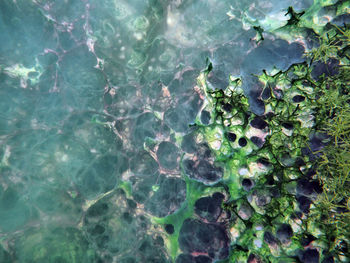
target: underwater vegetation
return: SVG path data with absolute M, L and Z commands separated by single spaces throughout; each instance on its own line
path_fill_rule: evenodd
M 287 262 L 349 262 L 350 223 L 349 66 L 350 54 L 349 1 L 271 1 L 187 0 L 179 1 L 157 0 L 70 0 L 64 1 L 42 0 L 5 0 L 0 3 L 0 31 L 6 33 L 1 36 L 0 57 L 0 262 L 61 262 L 136 263 Z
M 230 75 L 230 85 L 225 89 L 216 89 L 210 81 L 214 66 L 209 62 L 207 70 L 202 73 L 198 79 L 198 83 L 207 98 L 205 110 L 211 112 L 212 120 L 209 124 L 202 125 L 202 133 L 219 161 L 225 165 L 224 181 L 231 196 L 222 206 L 231 213 L 230 224 L 231 241 L 235 244 L 231 247 L 230 262 L 348 262 L 350 255 L 348 248 L 350 237 L 349 160 L 349 83 L 350 79 L 349 70 L 349 24 L 337 22 L 349 15 L 345 14 L 319 29 L 317 36 L 316 46 L 307 51 L 305 62 L 293 64 L 286 70 L 272 69 L 255 76 L 261 92 L 259 98 L 265 113 L 257 115 L 249 109 L 247 99 L 242 89 L 242 79 Z M 310 30 L 302 20 L 304 12 L 297 14 L 289 7 L 290 20 L 285 26 L 273 31 L 282 37 L 285 32 L 293 32 L 296 36 Z M 340 1 L 334 8 L 341 6 Z M 259 42 L 264 41 L 260 36 Z M 239 186 L 247 193 L 243 193 Z

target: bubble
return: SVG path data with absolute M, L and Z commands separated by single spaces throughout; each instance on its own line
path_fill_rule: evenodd
M 243 138 L 240 138 L 238 142 L 239 144 L 239 146 L 244 147 L 247 145 L 247 140 L 246 139 L 242 137 Z
M 249 191 L 253 188 L 254 184 L 254 182 L 250 179 L 246 178 L 242 180 L 242 184 L 243 188 L 245 191 Z
M 256 136 L 253 136 L 249 139 L 259 148 L 260 148 L 264 145 L 264 141 L 260 138 Z
M 232 142 L 236 142 L 235 141 L 237 137 L 237 135 L 236 134 L 232 132 L 228 132 L 227 135 L 228 140 Z
M 302 263 L 319 263 L 319 251 L 318 253 L 317 249 L 307 249 L 302 253 L 301 260 Z
M 164 228 L 165 228 L 166 232 L 169 234 L 173 234 L 174 232 L 174 226 L 171 224 L 166 224 Z
M 288 122 L 283 122 L 281 125 L 288 130 L 292 130 L 294 127 L 294 125 L 292 123 Z
M 224 111 L 229 112 L 231 112 L 233 108 L 233 106 L 232 105 L 228 103 L 224 103 L 222 107 Z
M 263 130 L 264 129 L 267 127 L 268 127 L 268 126 L 267 122 L 262 119 L 258 117 L 257 117 L 253 119 L 250 123 L 251 126 L 257 129 Z
M 304 101 L 305 100 L 305 96 L 299 95 L 297 95 L 292 98 L 292 99 L 294 103 L 299 103 Z
M 210 122 L 211 116 L 210 118 L 210 113 L 208 111 L 204 110 L 201 112 L 201 121 L 204 125 L 208 125 Z
M 282 244 L 288 244 L 291 240 L 292 235 L 293 237 L 293 231 L 290 225 L 288 224 L 282 224 L 282 225 L 278 227 L 276 234 L 278 239 L 280 240 Z

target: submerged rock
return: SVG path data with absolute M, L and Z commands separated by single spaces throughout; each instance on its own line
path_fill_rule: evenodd
M 177 168 L 178 167 L 179 149 L 172 143 L 164 141 L 159 144 L 157 152 L 157 157 L 160 164 L 160 165 L 166 169 L 172 170 Z
M 195 161 L 188 159 L 183 161 L 184 170 L 186 174 L 188 177 L 204 183 L 206 184 L 210 184 L 214 183 L 218 181 L 222 178 L 223 172 L 222 168 L 214 166 L 214 165 L 209 162 L 205 160 L 199 160 Z
M 186 184 L 184 180 L 178 178 L 164 177 L 165 176 L 159 178 L 159 189 L 156 190 L 150 198 L 146 201 L 145 206 L 145 210 L 158 217 L 164 217 L 175 212 L 182 204 L 186 198 Z
M 210 222 L 215 222 L 221 214 L 222 210 L 221 208 L 221 204 L 224 198 L 225 197 L 221 194 L 219 192 L 216 196 L 208 197 L 203 197 L 199 199 L 196 201 L 194 209 L 195 209 L 195 213 L 202 218 Z
M 194 219 L 186 219 L 183 224 L 180 231 L 179 238 L 179 243 L 180 249 L 184 252 L 191 254 L 204 254 L 215 260 L 219 260 L 227 258 L 229 253 L 229 239 L 225 229 L 221 226 L 214 224 L 210 224 Z

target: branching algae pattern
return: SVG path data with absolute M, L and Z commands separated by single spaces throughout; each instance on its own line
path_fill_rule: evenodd
M 0 28 L 1 34 L 0 57 L 0 262 L 177 262 L 346 262 L 349 258 L 349 231 L 345 221 L 337 222 L 348 210 L 344 205 L 330 215 L 316 209 L 325 188 L 317 179 L 317 160 L 323 160 L 320 151 L 335 135 L 325 129 L 326 116 L 338 118 L 339 108 L 347 104 L 349 49 L 349 1 L 237 1 L 87 0 L 52 1 L 48 0 L 5 0 L 0 3 Z M 307 58 L 302 57 L 305 50 L 313 50 Z M 334 206 L 347 201 L 334 201 Z

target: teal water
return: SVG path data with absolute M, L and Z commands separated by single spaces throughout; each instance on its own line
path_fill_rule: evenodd
M 300 43 L 271 38 L 257 45 L 256 39 L 257 33 L 243 18 L 263 21 L 267 15 L 279 17 L 283 23 L 288 6 L 293 5 L 296 11 L 311 7 L 312 1 L 294 1 L 160 0 L 1 0 L 0 5 L 0 243 L 0 262 L 176 262 L 192 262 L 195 255 L 198 262 L 211 262 L 227 259 L 229 251 L 229 237 L 225 224 L 229 217 L 220 208 L 221 202 L 229 198 L 220 182 L 223 173 L 221 165 L 214 165 L 209 147 L 191 137 L 196 128 L 191 126 L 199 117 L 204 124 L 210 119 L 202 109 L 204 98 L 196 87 L 197 77 L 206 66 L 207 57 L 213 62 L 213 72 L 209 80 L 215 88 L 225 88 L 228 84 L 228 75 L 242 76 L 245 91 L 249 96 L 252 110 L 258 114 L 263 112 L 257 96 L 258 88 L 252 75 L 273 67 L 287 69 L 292 63 L 301 62 L 305 46 Z M 194 230 L 208 237 L 207 241 L 193 241 L 189 233 Z M 193 204 L 200 196 L 207 212 L 195 211 Z M 193 159 L 194 163 L 182 163 L 184 157 Z M 209 246 L 203 253 L 202 246 Z

